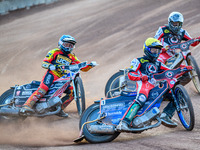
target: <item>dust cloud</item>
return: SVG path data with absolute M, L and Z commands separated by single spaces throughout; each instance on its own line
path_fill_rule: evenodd
M 79 134 L 78 129 L 78 118 L 74 119 L 74 116 L 71 116 L 71 117 L 64 119 L 57 117 L 35 118 L 29 118 L 22 122 L 18 122 L 6 124 L 0 124 L 0 129 L 1 133 L 0 140 L 0 144 L 4 144 L 5 145 L 10 144 L 18 146 L 20 145 L 29 146 L 54 146 L 69 145 L 73 144 L 73 140 L 77 138 Z

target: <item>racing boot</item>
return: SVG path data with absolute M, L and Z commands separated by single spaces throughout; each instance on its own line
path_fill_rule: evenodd
M 170 128 L 174 128 L 177 127 L 177 123 L 173 122 L 170 118 L 166 113 L 162 113 L 160 117 L 161 120 L 163 125 Z
M 45 95 L 46 91 L 40 88 L 34 92 L 28 99 L 25 104 L 24 104 L 20 110 L 20 113 L 27 114 L 25 113 L 30 113 L 32 114 L 36 112 L 32 109 L 35 104 L 39 99 Z
M 73 87 L 71 86 L 67 89 L 66 94 L 67 92 L 66 96 L 65 96 L 61 99 L 63 103 L 62 102 L 61 109 L 62 109 L 57 115 L 57 116 L 67 118 L 68 116 L 68 114 L 64 112 L 64 110 L 71 102 L 74 98 L 73 93 Z
M 57 116 L 67 118 L 69 116 L 68 113 L 65 113 L 64 110 L 61 110 L 57 115 Z
M 71 85 L 68 89 L 66 96 L 65 96 L 61 99 L 63 103 L 62 103 L 61 107 L 63 111 L 71 102 L 74 98 L 73 92 L 73 88 Z
M 131 122 L 140 108 L 140 106 L 136 101 L 131 107 L 127 113 L 123 120 L 121 120 L 119 124 L 116 128 L 118 130 L 122 131 L 126 131 L 130 130 L 129 126 Z

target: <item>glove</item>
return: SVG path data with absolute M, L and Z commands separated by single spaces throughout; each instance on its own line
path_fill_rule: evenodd
M 200 42 L 200 37 L 195 38 L 196 41 L 195 42 L 190 45 L 192 46 L 197 46 Z
M 191 66 L 187 66 L 185 67 L 189 70 L 192 70 L 194 68 Z
M 168 49 L 169 51 L 169 47 L 167 45 L 166 47 L 161 49 L 161 53 L 165 53 Z
M 195 39 L 198 39 L 197 43 L 199 44 L 200 40 L 200 36 Z
M 56 70 L 56 66 L 52 64 L 49 66 L 50 71 L 51 70 Z
M 94 67 L 97 65 L 96 61 L 90 61 L 92 62 L 88 65 Z
M 146 75 L 145 75 L 141 77 L 141 80 L 144 82 L 148 80 L 148 76 Z

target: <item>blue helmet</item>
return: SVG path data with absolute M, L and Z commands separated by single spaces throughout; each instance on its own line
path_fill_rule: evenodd
M 58 45 L 61 50 L 63 53 L 67 53 L 67 54 L 71 53 L 73 49 L 75 46 L 76 42 L 75 38 L 70 35 L 62 35 L 60 39 L 59 40 Z

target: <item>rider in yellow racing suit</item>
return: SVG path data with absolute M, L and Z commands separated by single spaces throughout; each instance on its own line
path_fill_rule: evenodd
M 43 68 L 47 69 L 47 70 L 41 82 L 39 87 L 28 99 L 20 111 L 23 113 L 29 112 L 30 113 L 34 113 L 34 111 L 32 108 L 35 103 L 46 94 L 50 87 L 53 82 L 58 79 L 62 77 L 63 75 L 61 71 L 58 67 L 60 65 L 66 65 L 77 64 L 81 63 L 77 57 L 73 54 L 71 53 L 76 43 L 75 39 L 72 36 L 68 35 L 63 35 L 59 40 L 58 44 L 59 48 L 56 48 L 52 50 L 50 50 L 44 59 L 42 65 Z M 58 115 L 62 117 L 66 117 L 69 115 L 63 111 L 63 110 L 73 99 L 73 86 L 70 85 L 66 91 L 67 95 L 66 97 L 65 95 L 66 100 L 62 103 L 62 110 L 59 114 Z M 94 66 L 88 65 L 87 66 L 81 69 L 81 70 L 85 72 L 89 70 Z

